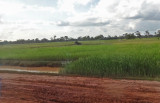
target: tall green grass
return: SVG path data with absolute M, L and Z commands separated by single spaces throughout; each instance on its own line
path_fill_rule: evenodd
M 99 57 L 95 56 L 84 58 L 80 58 L 80 59 L 69 64 L 64 68 L 61 72 L 65 74 L 76 74 L 85 76 L 89 76 L 108 77 L 159 77 L 160 75 L 160 58 L 157 58 L 152 55 L 139 55 L 133 54 L 135 55 L 123 55 L 109 56 Z

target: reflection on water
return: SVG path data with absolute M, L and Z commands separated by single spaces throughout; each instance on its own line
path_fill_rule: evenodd
M 45 71 L 31 70 L 25 70 L 19 69 L 15 69 L 3 68 L 5 69 L 1 68 L 0 67 L 0 71 L 4 71 L 15 72 L 19 72 L 32 73 L 47 73 L 51 74 L 54 73 L 58 74 L 58 71 Z

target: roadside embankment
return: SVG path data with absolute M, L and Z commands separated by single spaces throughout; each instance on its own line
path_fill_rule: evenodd
M 29 67 L 61 67 L 67 63 L 67 61 L 34 61 L 30 60 L 32 61 L 22 60 L 0 60 L 0 65 L 3 66 L 7 66 L 5 65 L 10 66 L 14 66 Z

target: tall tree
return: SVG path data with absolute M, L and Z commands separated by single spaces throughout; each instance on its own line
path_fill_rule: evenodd
M 156 35 L 158 38 L 159 40 L 160 36 L 160 30 L 158 30 L 156 34 Z
M 54 35 L 54 41 L 56 39 L 56 35 Z
M 145 33 L 148 37 L 150 34 L 148 30 L 146 30 Z
M 70 38 L 68 36 L 64 36 L 65 41 L 66 41 Z
M 136 31 L 135 33 L 139 39 L 140 37 L 141 39 L 141 33 L 138 31 Z
M 99 35 L 95 37 L 96 40 L 100 40 L 104 39 L 104 36 L 103 35 Z

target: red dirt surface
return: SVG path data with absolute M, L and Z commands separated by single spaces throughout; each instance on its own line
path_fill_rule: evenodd
M 160 103 L 160 82 L 154 81 L 130 80 L 116 80 L 104 78 L 94 78 L 80 77 L 58 76 L 36 75 L 22 74 L 18 74 L 0 73 L 1 83 L 2 84 L 1 89 L 0 103 Z

